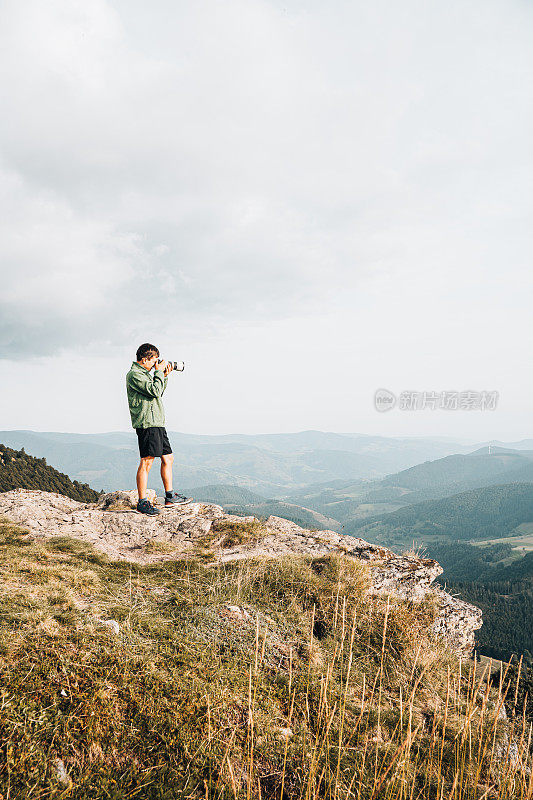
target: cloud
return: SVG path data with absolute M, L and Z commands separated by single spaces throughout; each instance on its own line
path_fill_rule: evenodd
M 389 2 L 316 4 L 205 0 L 187 5 L 159 1 L 149 11 L 144 3 L 65 0 L 5 0 L 0 13 L 0 95 L 5 123 L 0 134 L 0 252 L 3 288 L 0 298 L 0 357 L 42 355 L 123 345 L 142 334 L 148 317 L 164 312 L 169 338 L 194 327 L 200 336 L 218 326 L 235 326 L 340 308 L 345 314 L 367 285 L 427 284 L 427 295 L 469 291 L 498 275 L 504 258 L 518 288 L 526 283 L 526 253 L 530 252 L 531 232 L 527 214 L 531 176 L 531 8 L 515 1 L 433 4 L 413 0 L 397 6 Z

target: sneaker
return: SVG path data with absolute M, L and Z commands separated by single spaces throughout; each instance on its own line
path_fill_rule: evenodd
M 143 499 L 138 501 L 136 508 L 136 512 L 138 513 L 150 515 L 157 515 L 161 512 L 153 506 L 148 499 Z
M 191 501 L 192 499 L 191 497 L 187 497 L 183 495 L 173 491 L 171 498 L 165 495 L 165 506 L 168 507 L 185 504 Z

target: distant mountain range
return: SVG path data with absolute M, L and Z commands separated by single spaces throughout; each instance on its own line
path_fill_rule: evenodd
M 431 461 L 427 461 L 378 480 L 339 481 L 311 486 L 302 492 L 285 496 L 284 501 L 310 508 L 324 515 L 335 519 L 344 525 L 344 532 L 350 533 L 359 528 L 360 520 L 371 518 L 427 500 L 450 496 L 471 489 L 506 483 L 520 483 L 533 481 L 533 450 L 514 450 L 491 445 L 490 450 L 486 445 L 467 454 L 455 454 Z
M 465 455 L 453 455 L 437 460 L 420 464 L 394 475 L 388 476 L 381 481 L 382 487 L 399 487 L 431 497 L 443 497 L 470 488 L 501 483 L 503 478 L 512 483 L 533 480 L 533 449 L 517 451 L 509 448 L 497 447 L 484 447 Z
M 174 473 L 177 489 L 189 491 L 194 487 L 217 484 L 241 486 L 266 497 L 305 506 L 289 496 L 306 490 L 314 484 L 327 483 L 330 487 L 337 481 L 349 482 L 379 480 L 390 474 L 454 454 L 467 454 L 480 448 L 483 443 L 467 445 L 451 439 L 407 437 L 403 439 L 316 431 L 304 431 L 290 434 L 227 435 L 209 436 L 170 432 L 169 436 L 175 455 Z M 25 448 L 27 452 L 37 457 L 43 457 L 74 478 L 106 491 L 133 485 L 138 459 L 137 440 L 133 431 L 96 434 L 78 434 L 16 430 L 0 432 L 0 441 L 15 449 Z M 161 491 L 159 478 L 155 469 L 150 473 L 149 486 Z M 512 449 L 527 449 L 533 446 L 530 440 L 512 444 Z M 326 516 L 338 517 L 320 509 L 313 509 Z

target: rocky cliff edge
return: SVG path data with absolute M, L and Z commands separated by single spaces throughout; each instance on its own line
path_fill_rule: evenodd
M 317 558 L 325 555 L 340 554 L 366 563 L 370 574 L 370 594 L 390 595 L 392 599 L 419 602 L 430 595 L 436 600 L 438 613 L 432 629 L 458 656 L 469 657 L 474 649 L 474 632 L 483 625 L 481 609 L 445 592 L 434 580 L 444 570 L 436 561 L 411 554 L 399 555 L 384 547 L 350 536 L 327 530 L 308 530 L 280 517 L 271 516 L 266 520 L 227 514 L 220 505 L 194 501 L 174 508 L 162 508 L 158 516 L 150 517 L 136 513 L 134 507 L 137 496 L 134 491 L 113 492 L 102 496 L 97 504 L 85 504 L 55 493 L 18 489 L 0 494 L 0 515 L 26 528 L 35 537 L 68 536 L 92 543 L 96 549 L 112 558 L 145 564 L 171 559 L 200 557 L 213 563 L 250 558 L 276 558 L 292 554 Z

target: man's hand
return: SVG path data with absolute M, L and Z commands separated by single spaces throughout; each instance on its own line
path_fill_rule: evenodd
M 161 359 L 161 361 L 155 363 L 155 369 L 157 370 L 161 370 L 165 371 L 169 365 L 168 366 L 168 362 L 163 359 Z
M 166 377 L 171 372 L 173 368 L 170 362 L 166 362 L 166 365 L 164 369 L 164 376 Z

